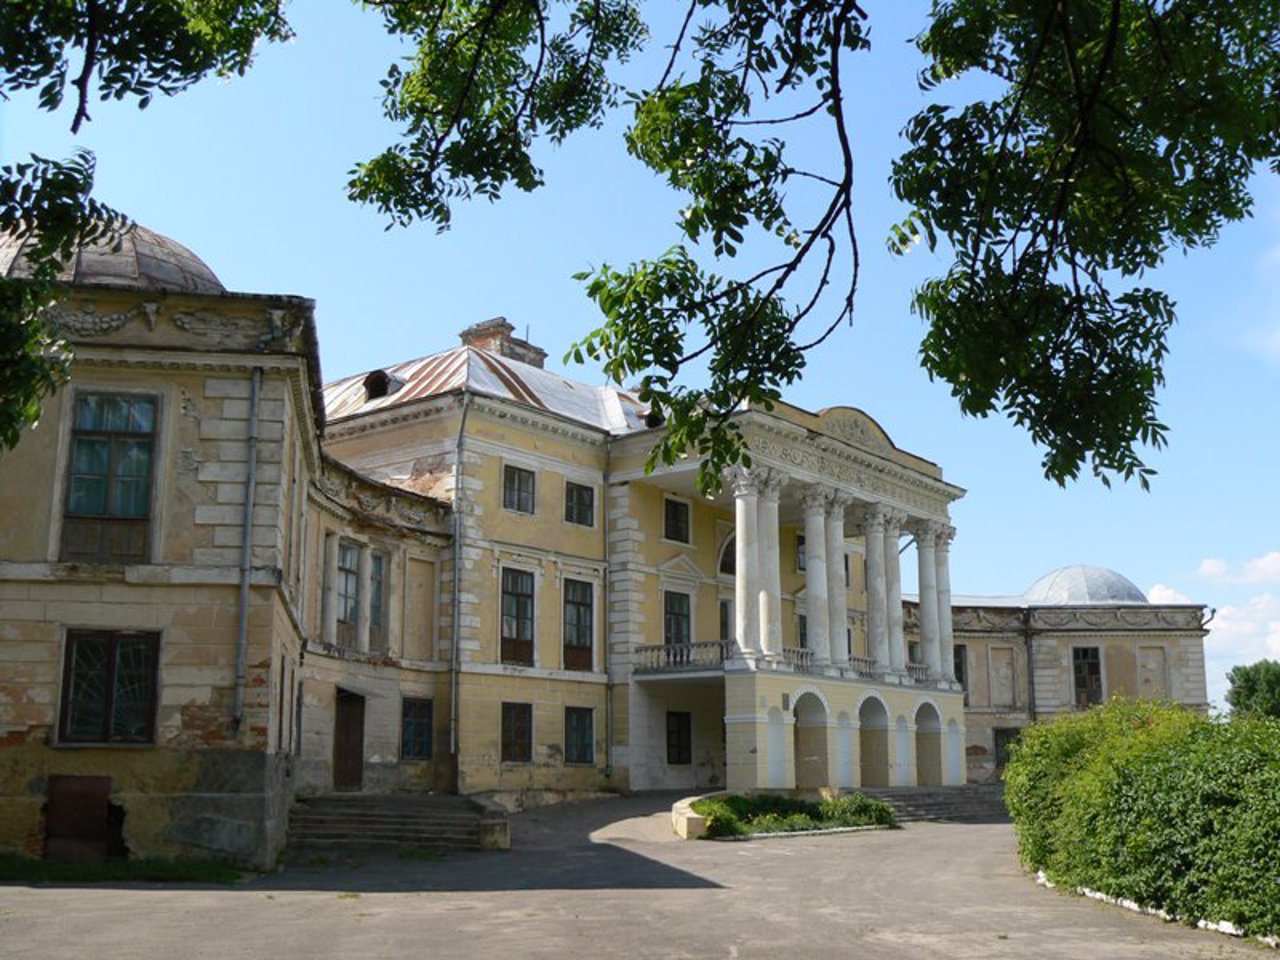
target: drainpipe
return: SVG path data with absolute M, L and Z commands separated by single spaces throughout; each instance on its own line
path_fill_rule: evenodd
M 1023 608 L 1023 628 L 1027 659 L 1028 691 L 1029 696 L 1028 707 L 1029 720 L 1034 723 L 1037 719 L 1035 681 L 1034 676 L 1032 612 L 1030 608 Z
M 237 633 L 235 679 L 232 718 L 234 733 L 238 733 L 243 723 L 248 644 L 248 620 L 251 588 L 253 512 L 256 495 L 256 475 L 259 432 L 258 418 L 263 368 L 255 367 L 252 372 L 248 417 L 247 474 L 242 521 L 242 538 L 240 562 L 240 582 Z
M 464 388 L 462 395 L 461 415 L 455 451 L 453 511 L 454 571 L 452 590 L 452 614 L 450 680 L 450 753 L 455 759 L 455 786 L 460 777 L 458 766 L 459 734 L 460 638 L 460 607 L 464 522 L 461 506 L 464 495 L 462 481 L 465 431 L 469 409 L 470 393 Z
M 610 561 L 608 524 L 608 497 L 612 449 L 612 436 L 606 440 L 606 469 L 603 476 L 601 506 L 601 526 L 603 542 L 604 571 L 602 605 L 603 623 L 601 651 L 607 676 L 605 711 L 605 778 L 612 778 L 613 732 L 613 707 L 612 702 L 615 689 L 614 677 L 610 660 L 609 628 L 610 574 L 611 570 Z

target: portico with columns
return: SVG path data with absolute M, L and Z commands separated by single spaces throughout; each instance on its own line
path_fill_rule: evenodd
M 845 407 L 814 414 L 786 408 L 745 413 L 738 422 L 751 451 L 751 467 L 733 469 L 716 498 L 691 501 L 716 539 L 715 570 L 699 572 L 715 584 L 720 624 L 715 640 L 694 629 L 688 643 L 677 642 L 663 620 L 638 635 L 626 663 L 631 691 L 631 786 L 725 786 L 732 790 L 772 788 L 852 788 L 863 785 L 955 784 L 965 782 L 963 692 L 953 676 L 951 647 L 948 504 L 964 492 L 942 480 L 938 467 L 898 450 L 873 420 Z M 666 705 L 669 693 L 686 705 L 693 682 L 716 697 L 708 712 L 723 709 L 723 764 L 708 782 L 677 782 L 662 774 L 659 714 L 667 712 L 669 759 L 684 756 L 670 746 L 682 730 Z M 906 548 L 914 547 L 921 641 L 914 657 L 903 631 L 902 562 Z M 632 481 L 680 492 L 697 467 L 692 463 Z M 698 567 L 693 557 L 666 560 Z

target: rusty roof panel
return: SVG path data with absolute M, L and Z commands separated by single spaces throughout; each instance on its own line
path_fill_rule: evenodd
M 462 389 L 539 409 L 609 433 L 622 434 L 644 429 L 644 411 L 632 395 L 608 386 L 594 386 L 571 380 L 560 374 L 473 347 L 462 346 L 452 350 L 382 368 L 399 387 L 385 396 L 368 398 L 365 386 L 366 372 L 331 383 L 324 390 L 326 414 L 330 422 L 410 403 Z

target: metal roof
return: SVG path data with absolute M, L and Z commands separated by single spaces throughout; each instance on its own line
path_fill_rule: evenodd
M 1118 572 L 1097 566 L 1076 565 L 1057 569 L 1040 578 L 1023 595 L 1025 601 L 1032 605 L 1136 604 L 1147 604 L 1148 600 L 1138 587 Z
M 609 433 L 622 434 L 644 429 L 644 410 L 632 395 L 608 386 L 590 386 L 557 373 L 474 347 L 461 346 L 448 351 L 382 368 L 380 372 L 386 375 L 389 388 L 385 395 L 370 397 L 365 382 L 375 370 L 357 374 L 326 385 L 324 391 L 325 409 L 329 422 L 391 408 L 464 389 L 478 394 L 521 404 Z

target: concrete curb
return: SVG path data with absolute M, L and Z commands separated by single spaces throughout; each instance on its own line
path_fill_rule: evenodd
M 1073 893 L 1128 910 L 1157 917 L 1167 922 L 1178 922 L 1178 918 L 1162 909 L 1146 906 L 1130 899 L 1116 897 L 1085 887 L 1076 887 Z M 1197 928 L 1216 932 L 1243 939 L 1248 935 L 1229 921 L 1214 921 L 1199 919 L 1195 924 Z M 1273 949 L 1280 949 L 1280 935 L 1268 935 L 1266 936 L 1254 936 L 1253 939 Z M 1056 889 L 1057 885 L 1047 877 L 1042 869 L 1036 873 L 1036 883 L 1049 889 Z
M 693 811 L 692 804 L 701 799 L 728 795 L 727 790 L 682 798 L 672 805 L 671 816 L 673 830 L 681 839 L 690 840 L 701 838 L 706 830 L 706 818 Z M 898 829 L 899 825 L 871 825 L 852 827 L 841 827 L 812 830 L 760 833 L 737 836 L 708 838 L 717 841 L 742 841 L 835 835 L 879 830 Z

